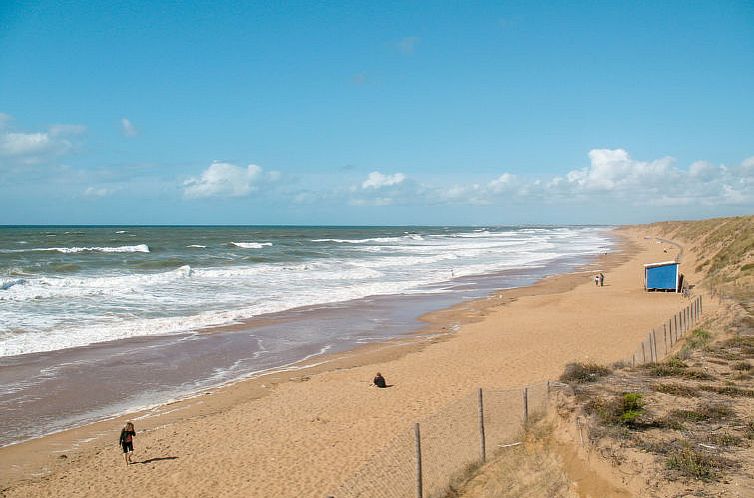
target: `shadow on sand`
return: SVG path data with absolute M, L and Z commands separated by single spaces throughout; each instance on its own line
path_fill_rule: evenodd
M 134 463 L 147 464 L 159 461 L 170 460 L 174 460 L 179 458 L 176 456 L 169 456 L 167 457 L 160 457 L 152 458 L 138 462 L 132 462 Z

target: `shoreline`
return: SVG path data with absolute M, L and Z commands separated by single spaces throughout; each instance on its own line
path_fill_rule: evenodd
M 594 266 L 599 259 L 605 257 L 595 255 L 577 266 L 575 270 L 538 277 L 530 284 L 497 289 L 490 291 L 479 291 L 485 295 L 468 298 L 458 294 L 454 304 L 437 307 L 416 317 L 416 324 L 408 332 L 374 341 L 357 344 L 344 350 L 335 352 L 319 351 L 284 364 L 264 369 L 171 399 L 140 407 L 135 407 L 101 419 L 82 423 L 0 446 L 0 449 L 25 443 L 89 425 L 120 418 L 133 414 L 141 414 L 158 409 L 162 406 L 171 405 L 205 395 L 209 392 L 226 388 L 238 383 L 273 375 L 289 373 L 325 365 L 341 358 L 367 354 L 373 349 L 412 347 L 429 339 L 440 340 L 457 332 L 461 325 L 477 321 L 481 317 L 464 316 L 461 324 L 455 316 L 463 309 L 496 306 L 502 303 L 488 301 L 495 297 L 512 299 L 516 296 L 528 294 L 527 289 L 533 288 L 550 279 L 591 272 L 582 268 Z M 325 309 L 338 311 L 344 308 L 359 308 L 364 300 L 379 299 L 389 299 L 402 301 L 411 296 L 397 295 L 380 295 L 332 305 L 312 305 L 247 319 L 240 322 L 196 330 L 196 335 L 211 335 L 226 332 L 238 332 L 290 321 L 293 316 Z M 507 272 L 459 278 L 456 282 L 458 288 L 467 285 L 464 281 L 479 278 L 495 278 Z M 130 343 L 153 339 L 152 335 L 145 338 L 133 338 L 125 341 L 126 348 Z M 616 241 L 613 254 L 621 253 L 622 241 Z M 430 299 L 433 295 L 429 293 L 418 295 Z M 85 348 L 98 347 L 99 343 L 82 347 Z M 43 353 L 30 353 L 30 355 L 47 354 Z
M 633 247 L 628 237 L 615 231 L 611 232 L 623 239 L 616 250 L 585 265 L 583 270 L 546 278 L 532 285 L 494 293 L 488 297 L 460 303 L 452 307 L 427 314 L 421 318 L 426 324 L 408 339 L 404 338 L 363 346 L 346 353 L 339 353 L 315 366 L 302 365 L 295 370 L 295 376 L 291 376 L 291 371 L 270 373 L 212 390 L 210 396 L 203 395 L 163 405 L 155 409 L 106 420 L 0 449 L 0 462 L 20 461 L 25 463 L 10 468 L 3 463 L 4 487 L 13 484 L 32 474 L 32 468 L 54 473 L 71 464 L 98 446 L 102 446 L 102 439 L 113 433 L 119 423 L 129 417 L 137 421 L 137 430 L 146 434 L 157 433 L 165 428 L 213 416 L 220 416 L 236 409 L 241 404 L 249 404 L 311 380 L 315 377 L 340 374 L 369 366 L 400 361 L 416 353 L 423 354 L 426 349 L 440 343 L 451 344 L 470 326 L 485 321 L 489 314 L 497 312 L 520 300 L 566 294 L 587 281 L 583 274 L 606 268 L 614 268 L 623 264 L 639 252 L 639 247 Z M 461 334 L 443 331 L 454 319 L 461 324 Z M 48 455 L 69 452 L 64 462 Z
M 246 379 L 304 368 L 314 363 L 329 362 L 333 356 L 360 348 L 364 345 L 409 338 L 425 333 L 444 334 L 454 331 L 455 323 L 426 333 L 432 314 L 478 299 L 483 299 L 500 290 L 531 285 L 548 275 L 566 273 L 594 261 L 599 255 L 587 254 L 579 256 L 562 256 L 542 264 L 462 277 L 425 287 L 418 293 L 378 295 L 336 303 L 304 306 L 188 333 L 138 337 L 49 352 L 31 353 L 1 361 L 7 391 L 18 389 L 15 394 L 4 394 L 1 403 L 6 409 L 0 416 L 0 425 L 7 429 L 0 436 L 0 448 L 130 413 L 156 409 L 161 405 L 191 398 Z M 601 236 L 611 248 L 616 244 L 606 229 Z M 70 394 L 59 398 L 61 392 Z

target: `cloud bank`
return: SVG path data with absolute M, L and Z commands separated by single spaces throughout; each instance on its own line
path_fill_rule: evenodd
M 50 126 L 46 131 L 26 132 L 13 130 L 11 126 L 12 118 L 9 114 L 0 113 L 0 159 L 5 159 L 5 163 L 14 164 L 30 165 L 42 163 L 56 157 L 62 156 L 72 151 L 75 146 L 72 138 L 85 132 L 86 128 L 82 125 L 68 124 L 59 124 Z
M 687 169 L 679 168 L 672 156 L 646 161 L 633 159 L 625 149 L 593 149 L 588 152 L 589 165 L 558 175 L 525 177 L 504 172 L 484 183 L 459 183 L 442 186 L 418 182 L 403 173 L 386 174 L 376 171 L 369 174 L 358 186 L 350 189 L 350 203 L 358 205 L 386 205 L 390 204 L 427 205 L 447 204 L 490 205 L 512 203 L 542 202 L 549 204 L 587 204 L 592 202 L 639 206 L 743 205 L 754 202 L 754 157 L 747 158 L 738 166 L 715 165 L 704 161 L 693 162 Z
M 183 191 L 184 197 L 191 199 L 214 197 L 242 197 L 247 196 L 258 189 L 261 184 L 276 182 L 280 177 L 280 172 L 273 171 L 265 174 L 262 167 L 253 164 L 243 167 L 223 162 L 214 162 L 197 177 L 191 177 L 183 182 Z

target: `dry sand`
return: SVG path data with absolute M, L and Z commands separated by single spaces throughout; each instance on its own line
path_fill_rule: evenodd
M 143 496 L 322 496 L 352 474 L 372 453 L 410 425 L 478 387 L 506 388 L 557 378 L 567 362 L 589 360 L 608 363 L 628 357 L 650 329 L 662 323 L 685 304 L 678 294 L 646 293 L 642 290 L 643 263 L 672 259 L 679 249 L 644 237 L 641 227 L 619 231 L 625 238 L 621 251 L 604 257 L 585 272 L 551 278 L 530 287 L 508 291 L 431 315 L 427 332 L 441 332 L 460 322 L 460 331 L 442 336 L 420 333 L 410 341 L 398 341 L 332 357 L 327 364 L 293 372 L 283 372 L 240 383 L 146 413 L 131 415 L 137 430 L 135 461 L 143 462 L 126 468 L 116 440 L 125 418 L 106 421 L 21 444 L 0 449 L 0 487 L 2 496 L 115 496 L 125 493 Z M 378 369 L 394 387 L 382 390 L 370 386 L 371 378 Z M 595 287 L 592 270 L 605 269 L 605 287 Z

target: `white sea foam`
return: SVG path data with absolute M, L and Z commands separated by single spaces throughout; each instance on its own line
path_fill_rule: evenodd
M 150 251 L 149 247 L 145 244 L 140 244 L 138 245 L 111 247 L 60 247 L 38 248 L 7 250 L 0 249 L 0 253 L 12 253 L 35 252 L 55 252 L 67 254 L 73 253 L 92 252 L 115 253 L 133 253 L 138 252 L 145 253 L 149 253 Z
M 385 243 L 404 242 L 408 240 L 414 240 L 419 241 L 424 239 L 421 235 L 415 234 L 408 234 L 401 237 L 381 237 L 358 239 L 340 239 L 334 238 L 312 239 L 311 242 L 329 242 L 353 244 Z
M 410 233 L 403 236 L 354 239 L 316 239 L 312 242 L 344 242 L 357 247 L 331 246 L 327 257 L 271 263 L 251 263 L 227 255 L 227 250 L 195 252 L 193 258 L 206 253 L 213 257 L 205 264 L 198 263 L 163 272 L 138 272 L 118 267 L 99 268 L 95 271 L 0 280 L 0 285 L 8 285 L 0 294 L 0 356 L 52 350 L 132 337 L 177 333 L 236 322 L 250 317 L 304 306 L 323 305 L 378 295 L 429 292 L 442 292 L 444 282 L 454 278 L 497 272 L 505 269 L 537 267 L 562 256 L 602 253 L 612 243 L 598 229 L 536 229 L 526 233 L 516 230 L 498 233 L 489 229 L 483 232 L 470 232 L 431 236 Z M 269 246 L 272 242 L 237 242 L 232 246 L 253 249 Z
M 240 248 L 249 249 L 254 249 L 261 248 L 269 246 L 272 246 L 272 243 L 267 242 L 263 243 L 249 242 L 231 242 L 232 245 Z
M 125 230 L 121 230 L 114 232 L 117 234 L 124 234 L 128 232 Z
M 205 248 L 208 246 L 204 245 L 196 244 L 192 244 L 185 247 L 192 248 Z

